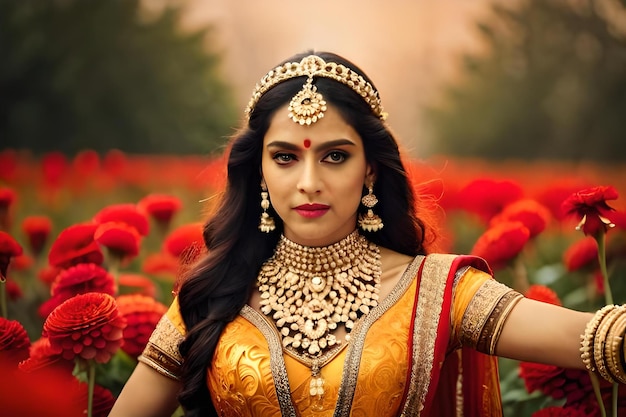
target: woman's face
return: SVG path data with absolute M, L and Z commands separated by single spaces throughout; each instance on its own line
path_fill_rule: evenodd
M 323 118 L 308 126 L 296 123 L 288 117 L 287 105 L 279 109 L 273 117 L 263 142 L 262 175 L 267 186 L 272 206 L 284 222 L 284 235 L 294 242 L 308 246 L 322 246 L 337 242 L 355 229 L 358 209 L 364 185 L 369 184 L 373 179 L 373 173 L 366 160 L 362 140 L 355 130 L 343 119 L 338 111 L 330 103 Z

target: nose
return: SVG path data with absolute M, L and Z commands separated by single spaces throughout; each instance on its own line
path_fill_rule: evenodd
M 305 194 L 312 194 L 319 193 L 321 189 L 321 179 L 319 169 L 320 168 L 314 159 L 310 158 L 311 159 L 306 159 L 302 165 L 302 170 L 301 170 L 297 185 L 298 191 Z

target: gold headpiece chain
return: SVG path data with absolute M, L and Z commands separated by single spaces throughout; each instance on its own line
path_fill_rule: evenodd
M 355 71 L 343 65 L 332 62 L 326 62 L 321 57 L 314 55 L 305 56 L 300 62 L 288 62 L 273 69 L 266 74 L 256 86 L 245 112 L 247 118 L 263 94 L 278 84 L 289 79 L 307 75 L 307 80 L 300 91 L 292 98 L 289 108 L 289 116 L 293 121 L 302 125 L 314 123 L 323 117 L 326 109 L 326 102 L 313 84 L 313 77 L 323 77 L 335 80 L 349 87 L 362 97 L 372 110 L 374 114 L 382 120 L 386 119 L 387 113 L 384 112 L 378 92 L 371 84 Z

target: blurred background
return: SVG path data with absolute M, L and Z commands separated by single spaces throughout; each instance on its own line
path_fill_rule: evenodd
M 36 154 L 55 150 L 71 155 L 88 148 L 102 153 L 115 148 L 128 153 L 210 154 L 220 150 L 242 119 L 242 111 L 258 78 L 284 58 L 308 49 L 338 51 L 361 67 L 375 81 L 389 115 L 388 120 L 409 155 L 420 158 L 440 154 L 500 160 L 504 158 L 620 162 L 626 158 L 626 143 L 622 130 L 626 101 L 626 11 L 622 0 L 457 0 L 319 1 L 314 4 L 274 0 L 255 2 L 240 0 L 20 0 L 0 0 L 0 148 L 27 149 Z

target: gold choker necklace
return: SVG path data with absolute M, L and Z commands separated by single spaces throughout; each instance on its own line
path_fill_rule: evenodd
M 380 252 L 378 247 L 362 236 L 356 230 L 340 241 L 327 247 L 308 247 L 302 246 L 282 236 L 272 258 L 265 262 L 260 271 L 257 284 L 261 295 L 261 311 L 273 319 L 282 336 L 283 347 L 310 358 L 319 357 L 332 347 L 342 343 L 331 332 L 339 325 L 345 325 L 346 332 L 350 332 L 358 318 L 367 313 L 378 304 L 381 272 Z

